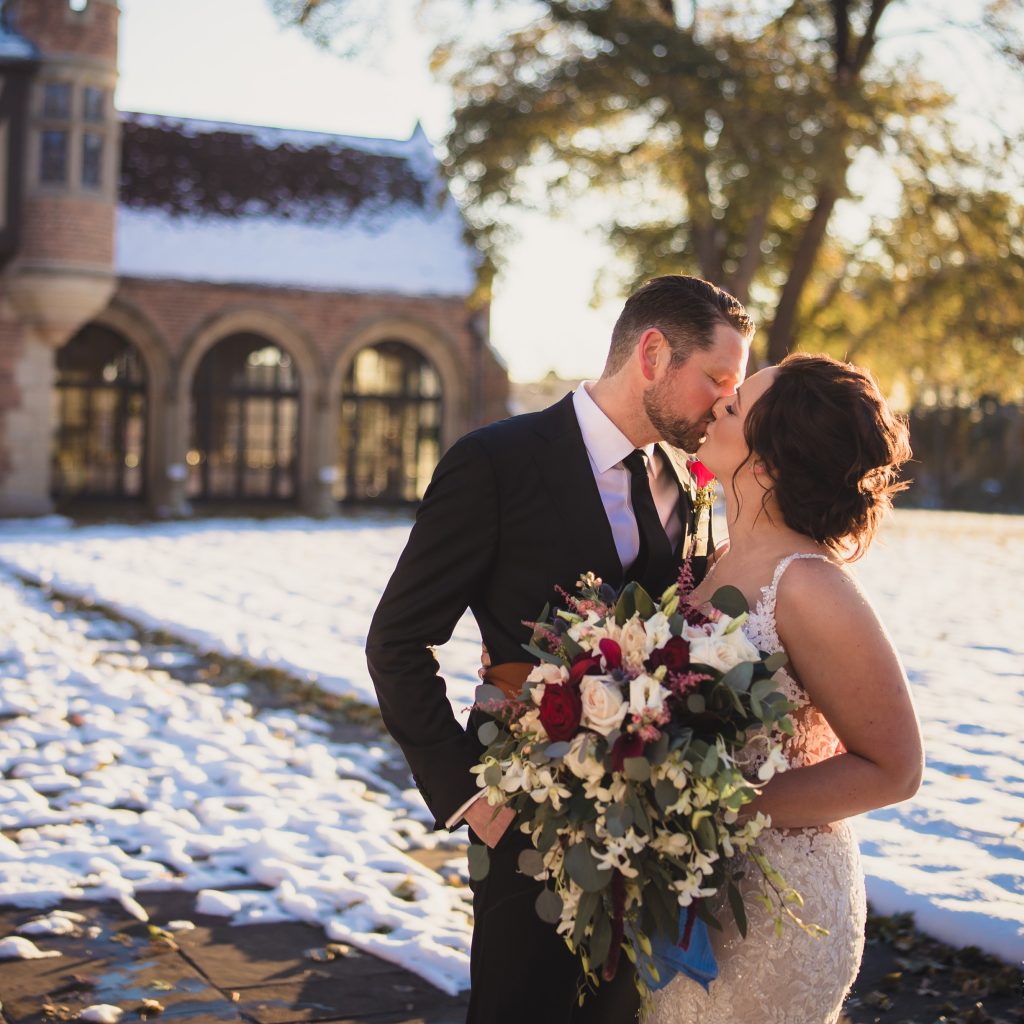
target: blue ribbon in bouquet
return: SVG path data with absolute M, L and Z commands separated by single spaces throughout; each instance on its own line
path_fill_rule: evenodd
M 645 980 L 652 992 L 662 988 L 677 974 L 682 973 L 700 984 L 707 990 L 710 984 L 718 975 L 718 967 L 710 941 L 707 925 L 696 915 L 696 901 L 687 908 L 686 913 L 680 915 L 678 933 L 675 941 L 664 935 L 652 936 L 652 959 L 660 979 L 656 981 L 644 970 Z

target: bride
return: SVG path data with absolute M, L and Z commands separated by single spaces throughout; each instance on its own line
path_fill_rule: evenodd
M 921 781 L 923 747 L 904 672 L 888 635 L 845 564 L 865 552 L 890 504 L 898 467 L 909 455 L 905 426 L 889 411 L 869 374 L 824 356 L 795 355 L 750 377 L 733 395 L 718 402 L 699 459 L 723 482 L 730 539 L 690 601 L 699 607 L 719 587 L 729 583 L 744 593 L 752 612 L 744 628 L 754 645 L 770 653 L 784 648 L 790 663 L 781 676 L 796 730 L 783 749 L 789 769 L 775 776 L 747 811 L 766 813 L 772 821 L 759 842 L 768 860 L 805 899 L 799 917 L 829 931 L 819 938 L 788 921 L 777 935 L 773 916 L 753 898 L 768 884 L 753 863 L 744 872 L 749 933 L 741 939 L 726 908 L 716 907 L 723 931 L 710 930 L 720 974 L 707 991 L 681 974 L 656 994 L 651 1024 L 736 1024 L 755 1020 L 767 1024 L 826 1024 L 837 1020 L 862 958 L 866 911 L 863 878 L 855 837 L 845 818 L 912 797 Z M 758 745 L 752 744 L 745 769 L 756 779 Z

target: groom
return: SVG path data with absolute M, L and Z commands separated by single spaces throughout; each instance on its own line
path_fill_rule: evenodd
M 542 883 L 517 872 L 517 857 L 530 841 L 513 827 L 513 812 L 477 800 L 476 776 L 469 773 L 482 751 L 476 732 L 483 719 L 474 711 L 465 730 L 452 714 L 432 648 L 446 642 L 467 606 L 472 610 L 493 663 L 522 661 L 531 630 L 522 622 L 535 619 L 558 585 L 571 591 L 580 573 L 591 570 L 615 587 L 632 578 L 657 595 L 674 580 L 694 526 L 689 474 L 657 441 L 695 452 L 717 400 L 734 392 L 744 375 L 753 323 L 737 299 L 701 279 L 676 275 L 651 279 L 628 299 L 615 325 L 603 375 L 544 411 L 498 422 L 462 437 L 442 457 L 421 505 L 407 545 L 374 615 L 367 641 L 368 664 L 386 726 L 402 748 L 438 828 L 469 824 L 471 841 L 491 847 L 489 874 L 475 885 L 469 1024 L 624 1024 L 635 1019 L 639 1004 L 631 969 L 624 958 L 614 982 L 602 984 L 578 1006 L 583 977 L 580 965 L 553 927 L 539 919 L 533 906 Z

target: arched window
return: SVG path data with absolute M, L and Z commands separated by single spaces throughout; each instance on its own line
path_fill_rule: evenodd
M 413 347 L 399 340 L 386 340 L 360 350 L 355 357 L 344 380 L 340 424 L 340 450 L 342 463 L 334 496 L 342 501 L 414 502 L 421 498 L 439 458 L 443 399 L 440 378 L 432 364 Z
M 94 324 L 85 327 L 56 353 L 57 424 L 52 465 L 52 494 L 59 504 L 77 498 L 114 498 L 141 499 L 145 497 L 145 469 L 146 376 L 144 363 L 135 345 L 108 327 Z
M 297 496 L 300 407 L 300 390 L 297 372 L 290 355 L 267 338 L 251 333 L 238 333 L 222 339 L 204 355 L 196 371 L 193 384 L 192 442 L 186 458 L 189 468 L 188 496 L 199 499 L 228 499 L 294 500 Z

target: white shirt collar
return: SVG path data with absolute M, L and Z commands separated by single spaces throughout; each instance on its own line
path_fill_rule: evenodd
M 588 387 L 595 381 L 582 381 L 573 394 L 574 409 L 580 428 L 585 447 L 597 472 L 604 473 L 619 463 L 636 448 L 616 425 L 601 409 L 589 394 Z M 651 460 L 655 446 L 653 443 L 642 448 Z

